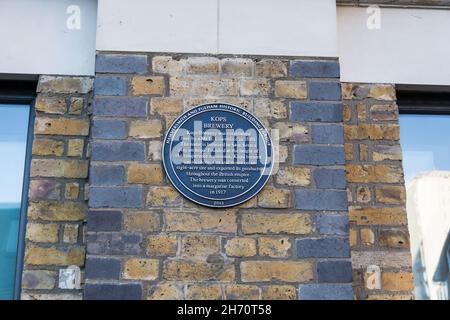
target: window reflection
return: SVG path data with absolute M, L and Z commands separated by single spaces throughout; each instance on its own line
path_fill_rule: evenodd
M 0 216 L 0 299 L 12 299 L 16 264 L 19 222 L 26 151 L 29 113 L 29 106 L 25 105 L 10 105 L 0 104 Z

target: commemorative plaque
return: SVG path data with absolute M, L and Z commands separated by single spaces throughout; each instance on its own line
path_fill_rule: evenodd
M 210 207 L 231 207 L 242 203 L 253 197 L 261 190 L 268 180 L 273 167 L 273 145 L 269 134 L 260 121 L 245 110 L 237 106 L 223 103 L 215 103 L 201 105 L 187 111 L 175 120 L 166 134 L 162 148 L 164 168 L 170 181 L 181 194 L 193 202 Z

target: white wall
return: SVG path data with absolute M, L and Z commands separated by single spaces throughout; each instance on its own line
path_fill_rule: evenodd
M 97 50 L 112 51 L 184 52 L 201 53 L 256 54 L 275 55 L 324 56 L 337 57 L 336 14 L 335 0 L 188 0 L 99 0 L 97 39 Z
M 0 73 L 23 74 L 57 74 L 80 75 L 94 75 L 96 18 L 97 0 L 0 0 L 0 38 L 2 42 L 0 53 Z M 81 25 L 79 30 L 72 30 L 66 27 L 66 21 L 69 16 L 66 12 L 68 5 L 78 5 L 80 9 Z
M 450 10 L 406 9 L 381 8 L 381 28 L 377 30 L 371 30 L 367 28 L 366 23 L 368 16 L 365 8 L 338 7 L 338 30 L 339 52 L 341 64 L 341 79 L 346 82 L 372 82 L 387 83 L 450 85 Z

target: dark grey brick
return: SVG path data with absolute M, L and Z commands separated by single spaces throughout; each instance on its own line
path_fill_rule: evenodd
M 348 207 L 347 198 L 347 192 L 344 190 L 336 190 L 338 191 L 330 190 L 312 190 L 303 189 L 295 191 L 295 208 L 302 210 L 308 210 L 331 211 L 347 211 Z
M 318 168 L 314 170 L 313 176 L 317 188 L 324 189 L 346 189 L 346 174 L 345 170 L 341 169 L 332 169 Z
M 143 193 L 142 187 L 138 186 L 128 187 L 96 187 L 94 186 L 89 188 L 89 206 L 92 208 L 138 208 L 142 207 L 142 203 Z
M 92 137 L 95 139 L 126 139 L 126 125 L 125 121 L 117 120 L 94 120 L 92 127 Z
M 119 185 L 123 184 L 124 180 L 125 171 L 123 166 L 117 165 L 94 165 L 96 166 L 91 166 L 89 174 L 90 182 L 90 186 L 103 185 Z
M 312 142 L 316 144 L 344 144 L 344 138 L 343 127 L 342 125 L 328 124 L 316 124 L 311 126 Z
M 96 63 L 95 68 L 97 73 L 138 73 L 142 74 L 147 72 L 148 68 L 147 56 L 143 55 L 129 55 L 107 54 L 98 54 L 96 57 Z
M 309 84 L 309 98 L 312 100 L 320 100 L 337 101 L 341 100 L 341 90 L 340 83 L 336 82 L 311 81 Z
M 123 96 L 127 94 L 127 82 L 125 77 L 107 76 L 97 76 L 94 83 L 94 91 L 95 95 L 114 96 Z
M 320 165 L 345 165 L 345 159 L 344 148 L 339 146 L 326 146 L 304 145 L 294 145 L 293 164 Z
M 97 255 L 136 255 L 142 252 L 141 246 L 142 238 L 141 234 L 118 233 L 95 233 L 93 234 L 88 234 L 87 239 L 87 248 L 88 254 Z
M 351 284 L 305 284 L 299 286 L 299 299 L 302 300 L 353 300 L 353 290 Z
M 297 257 L 302 258 L 349 258 L 350 256 L 349 240 L 346 238 L 341 238 L 327 237 L 329 238 L 305 239 L 299 239 L 296 241 L 297 253 Z
M 352 266 L 350 261 L 334 261 L 328 260 L 330 261 L 319 261 L 317 265 L 317 274 L 319 282 L 338 283 L 343 283 L 352 282 Z
M 303 102 L 291 102 L 290 107 L 290 121 L 296 122 L 300 121 L 323 122 L 342 122 L 343 118 L 343 105 L 340 103 L 331 103 L 317 102 L 313 103 Z
M 122 213 L 119 211 L 88 211 L 88 220 L 87 227 L 89 232 L 103 232 L 120 231 L 122 227 Z
M 124 117 L 147 117 L 148 102 L 148 98 L 138 97 L 96 97 L 94 101 L 93 112 L 94 116 Z
M 140 284 L 131 283 L 117 284 L 104 284 L 106 283 L 101 284 L 88 283 L 85 285 L 84 296 L 85 300 L 142 300 L 142 288 Z
M 101 258 L 96 258 L 88 257 L 86 261 L 86 278 L 91 279 L 104 279 L 117 280 L 120 278 L 121 268 L 121 262 L 119 259 Z
M 141 161 L 145 159 L 145 146 L 143 142 L 129 141 L 94 141 L 91 145 L 91 159 L 95 161 Z
M 289 70 L 289 74 L 294 77 L 302 78 L 304 77 L 327 78 L 339 78 L 340 74 L 340 67 L 338 61 L 328 60 L 297 60 L 292 62 Z
M 316 220 L 316 226 L 317 230 L 320 234 L 335 235 L 342 235 L 347 236 L 349 233 L 349 220 L 347 215 L 338 215 L 324 214 L 322 215 L 317 215 Z

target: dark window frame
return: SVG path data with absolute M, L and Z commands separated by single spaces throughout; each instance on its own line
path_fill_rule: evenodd
M 14 279 L 13 296 L 13 300 L 19 300 L 21 293 L 22 276 L 25 250 L 25 242 L 27 218 L 28 200 L 28 194 L 30 179 L 30 172 L 32 153 L 32 147 L 34 135 L 35 110 L 36 90 L 37 81 L 32 80 L 22 80 L 18 81 L 12 80 L 0 80 L 0 104 L 13 104 L 30 105 L 29 114 L 26 151 L 25 158 L 24 174 L 23 178 L 21 204 L 19 223 L 16 264 Z
M 397 103 L 400 114 L 432 115 L 450 115 L 450 86 L 432 86 L 400 85 L 396 85 Z

